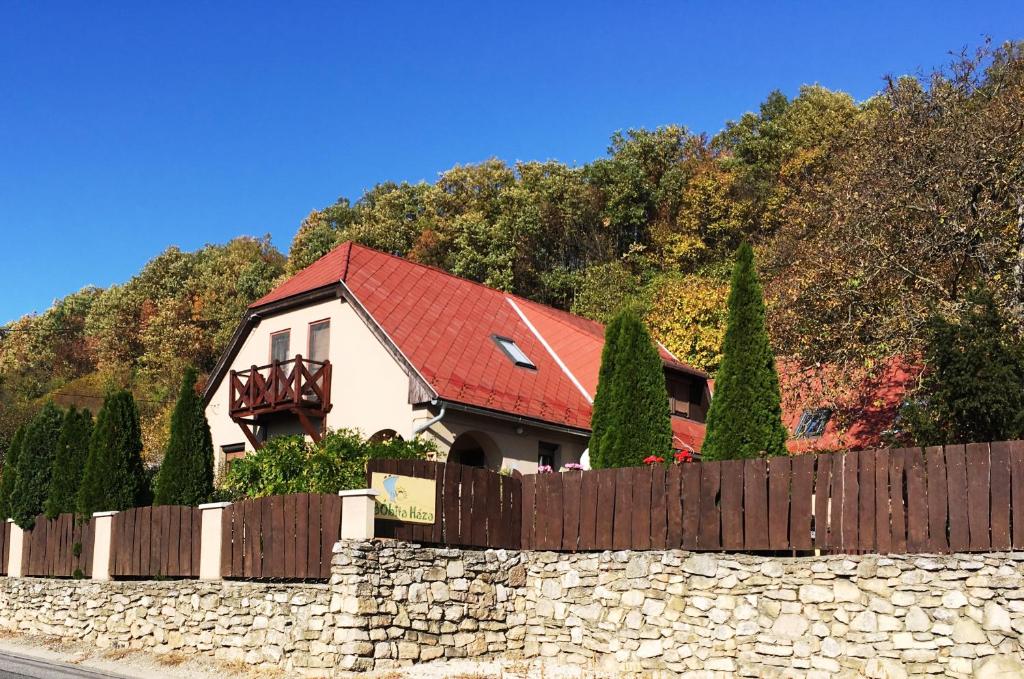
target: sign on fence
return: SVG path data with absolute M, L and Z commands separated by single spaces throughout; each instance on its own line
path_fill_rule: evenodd
M 388 473 L 372 472 L 371 488 L 377 492 L 375 507 L 375 518 L 397 520 L 415 523 L 433 524 L 436 516 L 436 506 L 435 502 L 436 486 L 435 480 Z

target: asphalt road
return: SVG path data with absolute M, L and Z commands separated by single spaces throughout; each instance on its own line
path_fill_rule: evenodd
M 126 679 L 126 675 L 120 675 L 94 670 L 89 670 L 76 666 L 54 661 L 47 661 L 4 652 L 0 652 L 0 679 L 51 679 L 60 678 L 83 679 Z

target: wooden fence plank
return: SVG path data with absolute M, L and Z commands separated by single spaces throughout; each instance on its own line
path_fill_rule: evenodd
M 537 513 L 534 504 L 536 479 L 538 475 L 529 475 L 523 478 L 522 487 L 522 510 L 521 533 L 522 549 L 527 550 L 535 549 L 534 530 L 534 523 Z M 590 549 L 595 548 L 592 542 L 584 548 Z M 584 507 L 585 514 L 591 503 Z M 596 513 L 596 503 L 593 504 Z
M 920 448 L 907 449 L 906 458 L 907 486 L 907 511 L 908 539 L 907 548 L 913 553 L 924 552 L 928 550 L 929 543 L 928 530 L 928 515 L 927 492 L 923 452 Z
M 667 526 L 666 503 L 667 496 L 666 491 L 666 480 L 667 468 L 658 464 L 652 469 L 651 506 L 650 548 L 658 550 L 667 549 Z
M 745 550 L 765 550 L 770 549 L 768 531 L 768 507 L 767 462 L 762 459 L 744 460 L 744 530 Z
M 521 549 L 522 521 L 522 492 L 523 480 L 521 474 L 515 473 L 512 478 L 510 497 L 510 503 L 511 518 L 512 522 L 508 548 L 513 549 Z
M 682 465 L 673 465 L 667 470 L 666 479 L 666 519 L 667 523 L 666 534 L 667 549 L 677 549 L 681 547 L 683 542 L 682 480 Z
M 841 548 L 847 553 L 855 551 L 859 548 L 858 531 L 859 524 L 858 517 L 859 503 L 858 458 L 855 453 L 843 453 L 843 495 L 841 535 Z
M 830 546 L 829 539 L 829 514 L 830 506 L 831 470 L 833 455 L 828 454 L 816 455 L 816 465 L 814 499 L 814 548 L 821 550 L 826 549 Z
M 167 508 L 169 517 L 168 542 L 165 548 L 168 556 L 167 575 L 172 576 L 179 576 L 181 573 L 181 561 L 180 557 L 181 549 L 181 512 L 182 508 L 179 506 L 170 506 Z
M 331 576 L 331 563 L 334 545 L 340 538 L 340 534 L 342 515 L 342 499 L 336 494 L 321 496 L 321 537 L 319 561 L 320 567 L 317 577 L 328 580 Z M 434 508 L 438 508 L 441 506 L 439 502 Z M 440 526 L 440 516 L 436 521 Z
M 688 550 L 694 550 L 698 548 L 698 540 L 700 516 L 700 464 L 687 464 L 682 466 L 681 492 L 682 498 L 682 548 Z
M 443 498 L 442 502 L 443 538 L 448 544 L 462 544 L 462 525 L 461 510 L 462 504 L 460 500 L 462 477 L 462 465 L 454 463 L 445 464 L 443 478 Z M 527 511 L 533 511 L 531 494 L 530 506 L 528 510 L 524 504 L 523 511 L 525 520 Z M 530 519 L 532 527 L 532 515 Z
M 969 546 L 971 551 L 988 551 L 991 547 L 990 524 L 990 458 L 988 443 L 970 443 L 966 448 L 967 471 Z
M 472 495 L 470 529 L 470 537 L 469 544 L 475 546 L 486 546 L 488 506 L 487 508 L 487 471 L 480 468 L 473 468 L 470 473 L 472 484 Z M 550 528 L 549 518 L 545 517 L 545 527 Z
M 594 472 L 598 477 L 598 503 L 596 517 L 596 532 L 595 549 L 607 550 L 613 548 L 614 538 L 613 530 L 614 526 L 616 491 L 616 479 L 617 469 L 606 469 Z
M 831 468 L 829 494 L 831 501 L 829 507 L 829 551 L 837 552 L 843 550 L 843 524 L 845 493 L 846 467 L 847 460 L 843 454 L 831 454 Z
M 808 550 L 812 549 L 811 529 L 813 480 L 815 458 L 810 455 L 802 455 L 792 459 L 791 505 L 790 510 L 790 531 L 789 540 L 791 549 L 798 550 Z
M 617 550 L 629 549 L 631 545 L 631 535 L 632 489 L 633 471 L 629 468 L 621 468 L 616 470 L 615 479 L 615 505 L 612 549 Z
M 905 473 L 905 456 L 902 448 L 890 451 L 889 466 L 889 497 L 891 544 L 893 553 L 905 553 L 907 538 L 904 495 Z
M 785 550 L 789 548 L 789 532 L 791 460 L 788 456 L 770 458 L 768 462 L 768 532 L 769 548 L 773 550 Z
M 719 496 L 721 481 L 721 462 L 709 462 L 698 464 L 701 471 L 700 526 L 698 536 L 698 544 L 701 550 L 721 550 L 721 511 L 717 500 Z
M 859 474 L 858 480 L 859 488 L 858 514 L 859 518 L 858 534 L 859 550 L 863 552 L 869 552 L 876 549 L 875 528 L 875 461 L 874 451 L 864 451 L 857 453 Z
M 962 445 L 950 445 L 945 447 L 945 452 L 947 467 L 947 489 L 949 532 L 949 547 L 952 552 L 966 551 L 970 544 L 968 521 L 967 495 L 966 448 Z
M 567 551 L 575 551 L 579 550 L 580 524 L 580 517 L 582 497 L 582 472 L 576 471 L 569 471 L 560 474 L 562 483 L 564 514 L 562 518 L 563 526 L 560 549 Z M 559 517 L 552 517 L 554 521 Z
M 744 545 L 743 522 L 743 475 L 745 466 L 743 460 L 729 460 L 721 462 L 720 480 L 721 496 L 720 506 L 722 533 L 721 539 L 723 548 L 729 550 L 742 550 Z
M 949 551 L 948 539 L 946 530 L 947 524 L 947 484 L 944 452 L 942 446 L 933 446 L 925 449 L 925 455 L 927 474 L 927 494 L 928 516 L 929 550 L 938 553 L 945 553 Z
M 651 511 L 652 501 L 651 497 L 652 479 L 652 470 L 648 468 L 632 468 L 631 482 L 632 486 L 631 539 L 630 548 L 636 550 L 650 550 Z
M 303 578 L 314 578 L 319 577 L 320 569 L 320 554 L 322 523 L 321 509 L 322 505 L 322 496 L 318 494 L 308 494 L 308 530 L 306 534 L 306 570 Z
M 875 450 L 874 454 L 875 458 L 875 497 L 876 501 L 874 510 L 875 522 L 875 533 L 878 552 L 882 554 L 892 553 L 892 538 L 890 522 L 891 518 L 889 504 L 890 499 L 889 478 L 889 460 L 892 452 L 888 450 Z
M 597 527 L 598 475 L 593 472 L 581 473 L 580 508 L 579 524 L 580 528 L 578 545 L 580 550 L 591 550 L 597 548 L 597 540 L 596 533 Z M 524 480 L 524 496 L 525 494 L 525 478 Z
M 1024 549 L 1024 441 L 1012 441 L 1009 446 L 1011 476 L 1012 534 L 1012 549 Z
M 271 512 L 269 545 L 264 541 L 265 554 L 264 559 L 264 569 L 267 576 L 278 578 L 285 578 L 287 573 L 285 566 L 285 517 L 284 496 L 274 496 L 271 500 Z
M 1010 501 L 1011 497 L 1010 486 L 1011 482 L 1010 461 L 1010 454 L 1011 446 L 1009 442 L 993 442 L 990 447 L 991 467 L 990 471 L 991 487 L 991 508 L 990 512 L 991 546 L 993 550 L 1007 550 L 1011 548 L 1010 531 Z

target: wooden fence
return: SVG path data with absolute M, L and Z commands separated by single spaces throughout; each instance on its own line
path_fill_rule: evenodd
M 51 520 L 42 515 L 36 517 L 32 530 L 25 533 L 22 556 L 23 574 L 30 576 L 67 577 L 90 577 L 92 570 L 93 540 L 91 523 L 78 521 L 73 513 L 65 513 Z M 9 525 L 5 536 L 10 537 Z
M 10 539 L 12 523 L 9 521 L 4 521 L 0 530 L 0 575 L 8 575 L 8 566 Z
M 342 509 L 340 497 L 335 494 L 291 494 L 237 502 L 225 508 L 222 517 L 222 576 L 230 578 L 329 579 L 333 544 L 340 538 Z
M 460 464 L 410 460 L 370 460 L 367 470 L 367 483 L 369 487 L 374 472 L 395 474 L 431 479 L 435 481 L 435 520 L 433 524 L 409 523 L 379 518 L 375 522 L 375 536 L 430 544 L 517 549 L 521 542 L 522 484 L 518 478 L 475 467 Z
M 111 575 L 118 577 L 198 577 L 199 571 L 201 532 L 201 509 L 181 506 L 159 506 L 155 507 L 140 507 L 119 512 L 114 515 L 112 524 Z
M 840 553 L 871 552 L 883 553 L 956 552 L 1024 549 L 1024 442 L 996 443 L 780 457 L 767 460 L 743 460 L 525 476 L 522 491 L 522 548 L 567 551 L 676 548 L 701 551 L 761 551 L 800 552 L 814 549 Z

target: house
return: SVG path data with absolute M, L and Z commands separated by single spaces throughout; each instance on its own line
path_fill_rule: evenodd
M 592 403 L 597 384 L 604 330 L 601 324 L 392 255 L 346 241 L 250 306 L 210 378 L 203 397 L 218 458 L 218 468 L 280 434 L 303 434 L 317 441 L 326 429 L 355 428 L 372 437 L 429 437 L 435 441 L 443 458 L 472 465 L 532 472 L 541 463 L 555 468 L 580 460 L 588 446 Z M 707 374 L 681 363 L 661 347 L 676 448 L 699 451 L 710 396 Z M 638 451 L 638 464 L 647 451 Z
M 895 356 L 869 368 L 841 369 L 833 365 L 802 366 L 791 360 L 780 360 L 778 364 L 782 394 L 783 420 L 789 435 L 787 446 L 791 453 L 820 452 L 839 450 L 861 450 L 886 447 L 900 442 L 899 417 L 901 407 L 918 383 L 922 367 L 905 357 Z

